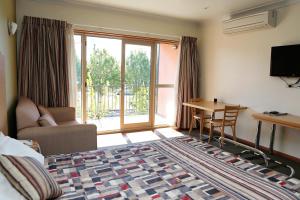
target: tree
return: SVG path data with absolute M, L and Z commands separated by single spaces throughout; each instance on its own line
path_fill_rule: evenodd
M 120 72 L 119 65 L 116 59 L 108 53 L 106 49 L 94 49 L 93 53 L 92 53 L 90 58 L 90 62 L 88 66 L 89 71 L 88 76 L 90 77 L 92 86 L 94 89 L 102 95 L 102 90 L 104 86 L 109 86 L 115 88 L 119 88 L 120 84 Z
M 129 56 L 126 61 L 126 74 L 125 79 L 127 84 L 131 85 L 140 86 L 149 86 L 150 82 L 150 62 L 145 52 L 141 51 L 133 51 Z
M 106 49 L 98 49 L 94 48 L 87 67 L 87 83 L 90 101 L 89 112 L 88 114 L 90 118 L 99 119 L 106 115 L 109 111 L 108 105 L 109 101 L 107 97 L 109 93 L 108 88 L 114 91 L 116 98 L 120 88 L 120 69 L 118 61 L 114 57 L 110 55 Z M 150 74 L 150 62 L 145 52 L 141 51 L 135 51 L 130 54 L 126 61 L 126 74 L 125 72 L 126 89 L 130 89 L 131 96 L 129 97 L 130 105 L 134 108 L 135 112 L 144 113 L 148 111 L 149 105 L 149 96 Z M 76 66 L 79 68 L 80 60 Z M 125 90 L 125 95 L 129 94 Z
M 92 110 L 90 114 L 93 117 L 100 118 L 104 116 L 108 109 L 105 105 L 107 101 L 101 101 L 101 97 L 105 94 L 107 87 L 111 88 L 116 89 L 120 88 L 120 72 L 119 65 L 116 59 L 108 53 L 106 49 L 102 49 L 102 50 L 94 48 L 93 52 L 90 58 L 90 63 L 88 64 L 87 77 L 88 79 L 87 84 L 90 89 L 90 93 L 94 102 L 91 103 Z M 101 107 L 106 108 L 101 110 Z
M 149 97 L 150 75 L 150 62 L 145 52 L 141 51 L 133 51 L 129 56 L 126 61 L 126 73 L 125 77 L 126 83 L 127 84 L 129 88 L 126 89 L 132 89 L 133 95 L 131 99 L 130 105 L 134 108 L 136 112 L 141 113 L 145 113 L 148 111 L 149 105 Z

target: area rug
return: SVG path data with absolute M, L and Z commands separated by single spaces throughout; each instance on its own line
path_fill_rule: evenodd
M 112 148 L 100 149 L 93 151 L 62 155 L 49 156 L 46 160 L 46 166 L 55 179 L 63 190 L 64 194 L 61 199 L 83 200 L 88 199 L 179 199 L 185 200 L 194 199 L 220 199 L 224 200 L 229 199 L 279 199 L 283 200 L 294 199 L 300 199 L 300 181 L 294 178 L 289 178 L 285 175 L 252 163 L 209 144 L 201 142 L 193 138 L 185 137 L 166 139 L 145 144 L 134 144 Z

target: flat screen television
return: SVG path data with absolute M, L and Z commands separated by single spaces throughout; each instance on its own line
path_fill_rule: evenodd
M 289 77 L 300 77 L 300 44 L 296 44 L 298 45 L 294 45 L 280 46 L 272 47 L 271 52 L 271 59 L 270 76 Z

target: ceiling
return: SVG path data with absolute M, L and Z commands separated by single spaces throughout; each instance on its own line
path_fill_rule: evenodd
M 75 3 L 83 5 L 96 6 L 101 6 L 113 8 L 121 9 L 129 11 L 140 12 L 148 14 L 152 14 L 161 16 L 165 16 L 182 19 L 194 21 L 199 21 L 207 19 L 218 16 L 228 15 L 232 12 L 234 12 L 246 9 L 264 5 L 270 5 L 274 3 L 290 1 L 288 0 L 59 0 L 69 3 Z

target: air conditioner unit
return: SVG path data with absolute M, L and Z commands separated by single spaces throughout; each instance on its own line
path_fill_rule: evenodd
M 252 30 L 260 28 L 273 27 L 277 26 L 276 25 L 276 12 L 277 11 L 273 10 L 271 11 L 267 11 L 259 13 L 248 15 L 223 21 L 223 32 L 226 33 L 234 33 L 244 31 Z

